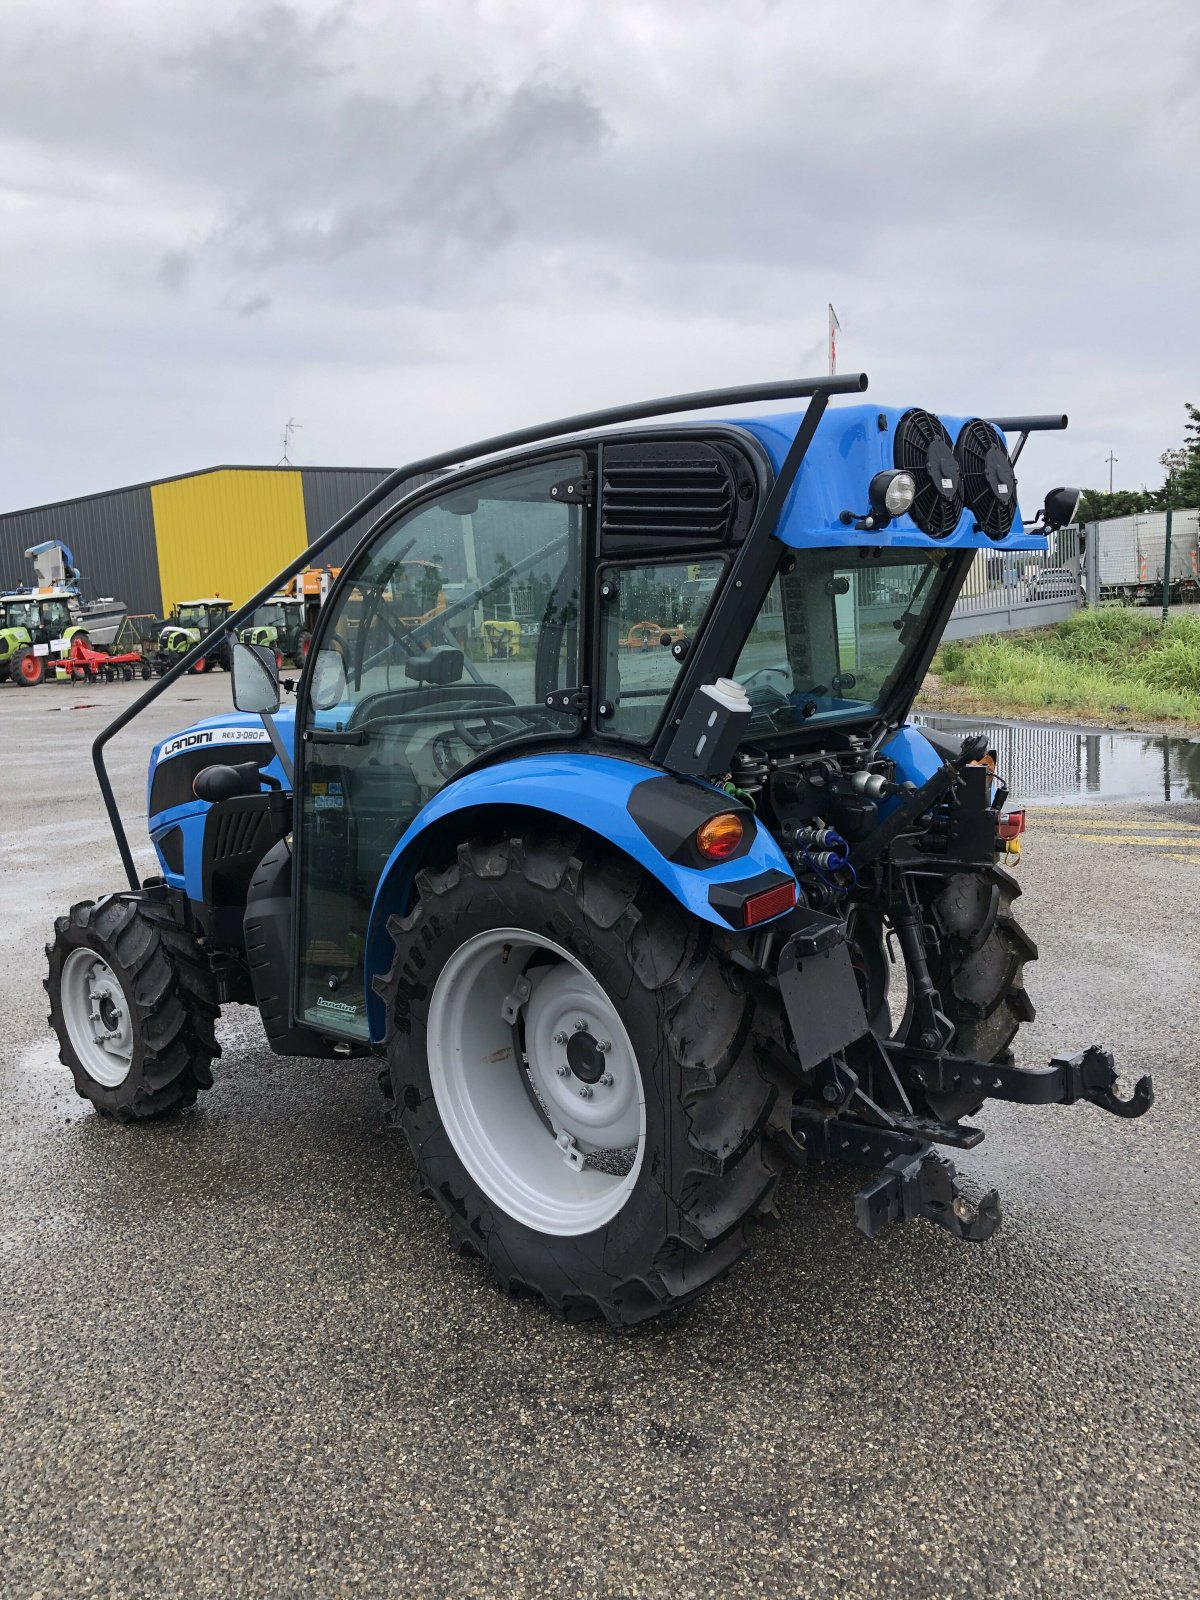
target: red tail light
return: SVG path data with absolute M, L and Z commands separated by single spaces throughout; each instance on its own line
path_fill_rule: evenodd
M 749 927 L 771 919 L 792 909 L 795 905 L 796 885 L 794 880 L 789 880 L 750 896 L 742 902 L 743 927 Z

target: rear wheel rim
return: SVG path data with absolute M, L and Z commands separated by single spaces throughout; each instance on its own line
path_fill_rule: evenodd
M 435 984 L 429 1010 L 427 1058 L 434 1097 L 445 1132 L 472 1180 L 512 1218 L 539 1232 L 565 1237 L 584 1235 L 606 1225 L 623 1208 L 638 1179 L 646 1145 L 646 1100 L 636 1056 L 617 1008 L 597 980 L 562 947 L 532 931 L 508 927 L 490 930 L 466 940 L 447 961 Z
M 25 680 L 32 683 L 37 682 L 41 674 L 40 664 L 35 656 L 25 656 L 19 664 L 19 669 Z
M 69 953 L 63 966 L 60 982 L 62 1012 L 69 1039 L 84 1070 L 97 1084 L 110 1089 L 119 1087 L 129 1075 L 133 1059 L 133 1030 L 129 1002 L 116 974 L 104 958 L 90 948 L 77 948 Z

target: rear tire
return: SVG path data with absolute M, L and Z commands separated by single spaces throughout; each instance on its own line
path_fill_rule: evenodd
M 779 1164 L 769 1144 L 770 1124 L 791 1106 L 768 1066 L 768 1050 L 780 1046 L 778 1012 L 750 995 L 723 956 L 721 934 L 690 917 L 631 861 L 565 838 L 533 840 L 471 841 L 446 870 L 418 873 L 412 910 L 388 923 L 396 951 L 391 971 L 375 985 L 387 1007 L 390 1039 L 384 1086 L 417 1165 L 416 1183 L 443 1211 L 459 1251 L 483 1257 L 506 1292 L 538 1295 L 564 1321 L 603 1316 L 612 1324 L 634 1324 L 686 1303 L 746 1254 L 751 1219 L 771 1212 Z M 617 1148 L 590 1149 L 584 1129 L 602 1099 L 573 1099 L 584 1086 L 618 1104 L 636 1077 L 643 1118 L 623 1171 Z M 527 972 L 533 981 L 508 1025 L 498 1007 L 511 972 L 514 995 Z M 609 1053 L 590 1057 L 593 1026 L 609 1034 Z M 585 1022 L 575 1056 L 563 1040 Z M 570 1160 L 555 1135 L 573 1139 L 580 1132 Z M 477 1059 L 457 1043 L 476 1041 Z M 604 1068 L 612 1085 L 589 1075 Z M 431 1044 L 431 1014 L 441 1031 Z
M 1010 1058 L 1010 1048 L 1022 1023 L 1034 1019 L 1035 1009 L 1024 986 L 1025 963 L 1038 959 L 1038 948 L 1014 915 L 1013 903 L 1023 890 L 1007 870 L 994 866 L 978 874 L 961 874 L 951 879 L 931 903 L 933 918 L 941 939 L 941 950 L 930 956 L 930 974 L 941 995 L 944 1013 L 955 1026 L 954 1050 L 986 1063 Z M 974 949 L 990 915 L 993 890 L 997 900 L 995 920 L 985 939 Z
M 55 922 L 55 938 L 46 948 L 50 973 L 44 983 L 52 1005 L 48 1021 L 58 1036 L 61 1062 L 72 1072 L 76 1091 L 101 1113 L 127 1123 L 153 1119 L 193 1103 L 199 1090 L 212 1087 L 211 1062 L 221 1053 L 213 1030 L 219 1011 L 215 985 L 192 936 L 174 922 L 165 907 L 115 894 L 96 903 L 82 901 Z
M 45 659 L 35 654 L 31 648 L 25 647 L 14 654 L 10 667 L 10 677 L 13 683 L 20 687 L 37 686 L 43 682 L 45 674 Z
M 993 866 L 935 882 L 923 901 L 925 918 L 938 933 L 939 948 L 926 950 L 930 976 L 939 993 L 943 1013 L 955 1028 L 949 1048 L 956 1054 L 983 1062 L 1011 1062 L 1011 1046 L 1022 1023 L 1034 1019 L 1035 1009 L 1024 986 L 1024 967 L 1037 958 L 1037 947 L 1016 918 L 1012 906 L 1022 891 L 1016 880 L 1004 869 Z M 865 1000 L 875 1031 L 906 1042 L 912 1023 L 911 998 L 894 1030 L 885 1000 L 889 962 L 877 918 L 864 908 L 857 911 L 853 935 Z M 928 1097 L 928 1109 L 943 1120 L 953 1120 L 978 1108 L 978 1099 Z

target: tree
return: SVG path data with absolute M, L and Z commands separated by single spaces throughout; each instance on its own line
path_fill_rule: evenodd
M 1132 491 L 1124 490 L 1111 492 L 1089 489 L 1083 491 L 1077 518 L 1080 523 L 1102 520 L 1160 509 L 1163 504 L 1162 491 Z
M 1200 408 L 1189 403 L 1186 407 L 1188 415 L 1182 454 L 1186 458 L 1177 471 L 1168 475 L 1169 504 L 1180 507 L 1192 508 L 1200 506 Z

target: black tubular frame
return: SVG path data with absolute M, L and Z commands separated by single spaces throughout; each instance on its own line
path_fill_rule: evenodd
M 1007 435 L 1017 432 L 1019 437 L 1015 445 L 1009 452 L 1011 461 L 1015 467 L 1031 432 L 1066 430 L 1068 426 L 1068 417 L 1065 413 L 1019 416 L 1012 416 L 988 419 L 992 425 L 1000 429 Z
M 650 756 L 655 765 L 665 766 L 683 711 L 695 689 L 730 670 L 750 628 L 762 598 L 774 576 L 786 547 L 774 535 L 786 502 L 832 393 L 848 391 L 824 387 L 815 390 L 777 475 L 730 568 L 700 634 L 696 650 L 687 657 Z M 848 376 L 854 393 L 868 387 L 865 373 Z
M 175 681 L 215 649 L 223 637 L 235 637 L 237 626 L 284 583 L 317 558 L 337 539 L 410 477 L 436 472 L 528 445 L 615 425 L 683 412 L 780 400 L 808 398 L 811 402 L 796 437 L 806 436 L 789 478 L 789 467 L 798 453 L 793 442 L 776 484 L 787 482 L 782 495 L 772 490 L 741 554 L 753 543 L 766 544 L 760 533 L 769 507 L 775 521 L 807 445 L 831 394 L 861 393 L 867 386 L 866 374 L 849 374 L 739 386 L 672 396 L 589 412 L 497 435 L 471 445 L 425 457 L 395 469 L 231 615 L 218 630 L 202 639 L 98 735 L 92 746 L 92 758 L 107 815 L 130 888 L 137 891 L 141 885 L 103 755 L 107 744 Z

